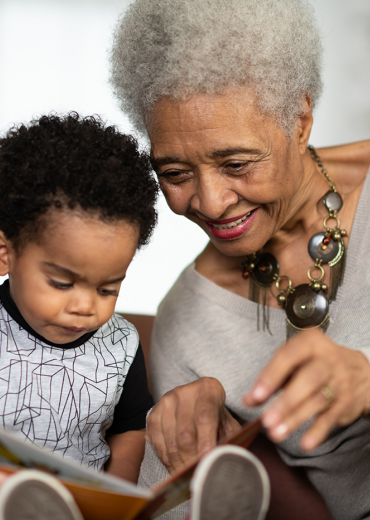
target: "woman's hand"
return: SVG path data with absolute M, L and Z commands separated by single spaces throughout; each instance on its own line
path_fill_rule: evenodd
M 225 408 L 225 392 L 223 387 L 217 379 L 205 377 L 186 385 L 180 386 L 166 393 L 154 407 L 147 418 L 147 440 L 153 444 L 160 458 L 170 473 L 174 472 L 194 461 L 215 446 L 218 440 L 224 436 L 235 433 L 241 429 L 240 425 Z
M 316 416 L 312 425 L 301 439 L 301 445 L 304 450 L 312 450 L 324 441 L 334 426 L 345 426 L 355 421 L 368 409 L 370 402 L 370 364 L 362 353 L 337 345 L 321 332 L 316 329 L 300 333 L 280 348 L 271 361 L 261 373 L 253 388 L 243 399 L 245 404 L 252 407 L 262 404 L 280 389 L 284 390 L 263 413 L 262 422 L 272 440 L 278 442 L 285 440 L 293 431 L 312 417 Z

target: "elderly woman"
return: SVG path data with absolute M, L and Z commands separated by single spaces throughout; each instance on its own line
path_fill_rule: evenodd
M 367 264 L 370 254 L 370 180 L 367 176 L 370 164 L 370 141 L 316 150 L 308 145 L 313 120 L 312 113 L 322 89 L 320 74 L 322 49 L 311 7 L 301 0 L 135 0 L 117 26 L 112 57 L 112 82 L 122 107 L 137 129 L 150 137 L 152 163 L 170 209 L 199 225 L 210 238 L 208 246 L 182 274 L 162 302 L 156 319 L 151 356 L 153 389 L 156 400 L 168 392 L 151 414 L 149 436 L 169 470 L 174 470 L 193 456 L 207 450 L 221 433 L 237 427 L 228 410 L 244 421 L 260 417 L 269 437 L 278 444 L 281 456 L 288 464 L 302 467 L 323 496 L 335 519 L 370 519 L 370 482 L 368 464 L 370 425 L 366 418 L 370 402 L 370 271 Z

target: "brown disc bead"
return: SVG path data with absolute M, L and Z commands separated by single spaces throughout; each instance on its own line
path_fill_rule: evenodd
M 325 264 L 333 260 L 337 256 L 339 248 L 339 244 L 331 239 L 331 233 L 327 236 L 325 232 L 321 232 L 312 236 L 308 244 L 308 252 L 311 258 L 315 261 L 317 259 L 322 260 L 322 263 Z
M 333 211 L 331 212 L 339 211 L 342 207 L 343 203 L 341 195 L 337 192 L 332 191 L 334 190 L 329 190 L 325 195 L 323 199 L 323 202 L 328 211 Z
M 275 275 L 279 275 L 279 265 L 276 259 L 272 254 L 268 253 L 262 253 L 257 256 L 255 262 L 255 267 L 253 271 L 253 276 L 255 280 L 258 284 L 266 287 L 271 285 L 275 279 Z
M 300 328 L 309 328 L 319 326 L 325 318 L 328 312 L 329 305 L 328 300 L 322 290 L 317 292 L 308 284 L 303 284 L 296 287 L 293 292 L 288 294 L 285 309 L 288 318 L 293 325 Z

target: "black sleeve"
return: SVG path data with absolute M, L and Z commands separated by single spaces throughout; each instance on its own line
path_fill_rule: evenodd
M 140 342 L 139 344 L 136 355 L 131 365 L 125 380 L 122 393 L 120 399 L 115 408 L 113 422 L 110 428 L 107 430 L 106 437 L 132 430 L 138 430 L 146 427 L 146 416 L 148 411 L 154 404 L 153 399 L 149 391 L 144 356 Z

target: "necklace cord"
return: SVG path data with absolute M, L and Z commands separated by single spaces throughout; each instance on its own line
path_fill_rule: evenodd
M 329 305 L 336 297 L 338 287 L 342 284 L 345 264 L 345 247 L 343 239 L 347 234 L 345 230 L 340 228 L 340 222 L 336 214 L 342 207 L 343 203 L 342 199 L 315 149 L 312 145 L 307 145 L 312 159 L 317 165 L 324 176 L 327 184 L 330 189 L 322 199 L 328 213 L 323 222 L 325 232 L 316 233 L 310 240 L 308 244 L 308 252 L 315 263 L 307 270 L 308 283 L 294 287 L 291 278 L 286 275 L 279 276 L 279 265 L 275 257 L 271 253 L 250 254 L 242 265 L 242 275 L 245 279 L 250 278 L 249 293 L 249 299 L 258 303 L 257 312 L 257 327 L 259 331 L 259 304 L 263 305 L 263 330 L 267 329 L 271 334 L 268 321 L 265 323 L 267 299 L 266 290 L 269 289 L 271 293 L 276 299 L 279 305 L 283 306 L 287 314 L 287 338 L 299 331 L 308 328 L 319 328 L 326 330 L 329 324 L 329 317 L 328 313 Z M 322 283 L 325 273 L 322 263 L 330 265 L 330 294 L 328 298 L 324 293 L 328 291 L 328 284 Z M 319 276 L 315 278 L 310 272 L 317 268 L 320 272 Z M 334 219 L 336 227 L 331 227 L 327 224 L 329 219 Z M 274 295 L 272 284 L 278 290 L 280 294 Z M 280 287 L 280 283 L 285 280 L 288 286 Z

